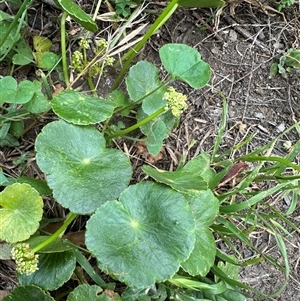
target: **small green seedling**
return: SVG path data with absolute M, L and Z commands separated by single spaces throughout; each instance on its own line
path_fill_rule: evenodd
M 286 54 L 280 57 L 279 63 L 273 63 L 270 70 L 270 74 L 273 76 L 277 74 L 277 73 L 282 74 L 286 73 L 287 72 L 291 72 L 293 68 L 300 68 L 300 49 L 289 49 Z
M 129 0 L 113 0 L 111 1 L 115 3 L 115 11 L 117 15 L 126 18 L 131 14 L 131 8 L 133 5 L 133 7 L 142 3 L 144 1 L 138 0 L 133 0 L 135 1 Z
M 19 144 L 17 139 L 23 134 L 24 128 L 24 124 L 22 120 L 17 120 L 18 117 L 31 114 L 30 113 L 36 114 L 44 112 L 52 108 L 46 98 L 41 91 L 41 82 L 25 80 L 19 83 L 11 76 L 7 76 L 0 79 L 0 105 L 1 109 L 0 122 L 0 146 L 16 146 Z M 9 104 L 6 108 L 2 107 L 3 103 Z M 23 105 L 22 109 L 18 109 L 18 105 Z
M 21 19 L 20 23 L 13 26 L 16 18 L 0 10 L 0 29 L 1 27 L 0 36 L 0 61 L 8 57 L 12 58 L 12 62 L 17 65 L 26 65 L 33 62 L 33 57 L 31 49 L 26 43 L 22 36 L 20 35 L 20 31 L 23 24 L 24 15 Z
M 281 0 L 278 4 L 277 2 L 277 7 L 278 11 L 280 11 L 285 8 L 288 7 L 289 7 L 295 3 L 295 0 Z

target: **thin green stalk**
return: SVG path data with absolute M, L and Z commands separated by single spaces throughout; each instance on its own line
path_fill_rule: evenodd
M 17 29 L 16 27 L 15 33 L 13 37 L 11 37 L 12 42 L 10 43 L 9 47 L 7 47 L 6 51 L 5 51 L 0 59 L 1 62 L 4 58 L 6 58 L 9 53 L 13 47 L 15 43 L 19 40 L 20 36 L 19 37 L 21 29 L 24 24 L 25 23 L 23 23 L 26 16 L 26 10 L 24 10 L 21 16 L 17 19 L 19 24 L 18 23 L 18 27 L 16 23 Z M 11 77 L 13 73 L 13 67 L 10 73 Z M 9 29 L 7 31 L 9 34 L 11 31 L 10 26 Z M 3 42 L 4 45 L 5 41 L 5 39 Z M 14 19 L 16 19 L 15 17 Z
M 24 0 L 24 1 L 18 11 L 9 27 L 7 31 L 4 35 L 2 39 L 1 41 L 0 39 L 0 46 L 1 48 L 9 35 L 13 28 L 15 28 L 18 22 L 20 17 L 26 9 L 33 1 L 34 0 Z
M 4 115 L 0 116 L 0 124 L 5 122 L 14 121 L 22 120 L 23 117 L 26 117 L 30 115 L 31 113 L 26 110 L 22 109 L 23 110 L 19 110 L 12 112 L 10 112 Z
M 68 68 L 67 60 L 66 41 L 66 30 L 65 26 L 66 22 L 66 18 L 68 17 L 68 13 L 67 12 L 63 12 L 61 19 L 61 25 L 60 23 L 61 29 L 61 49 L 62 59 L 63 71 L 65 82 L 68 87 L 69 83 L 69 79 Z
M 172 0 L 156 20 L 144 36 L 141 41 L 137 44 L 122 57 L 121 61 L 126 61 L 123 66 L 123 67 L 113 85 L 112 86 L 111 91 L 115 90 L 118 87 L 130 65 L 133 60 L 152 35 L 167 21 L 177 8 L 178 6 L 178 1 L 180 0 Z M 118 63 L 115 63 L 117 64 L 113 67 L 116 67 Z
M 158 110 L 144 119 L 140 121 L 134 125 L 118 132 L 111 135 L 107 137 L 107 140 L 114 139 L 112 138 L 120 137 L 129 133 L 130 132 L 134 131 L 134 130 L 139 128 L 143 125 L 149 122 L 164 112 L 165 112 L 165 108 L 163 107 Z
M 115 286 L 115 284 L 113 283 L 107 283 L 96 273 L 94 269 L 84 255 L 76 248 L 74 248 L 73 251 L 76 257 L 76 260 L 79 264 L 85 271 L 93 280 L 93 281 L 103 289 L 107 289 L 106 288 L 114 290 Z
M 289 167 L 290 167 L 298 171 L 300 171 L 300 166 L 289 161 L 285 159 L 280 157 L 270 156 L 260 156 L 250 155 L 240 156 L 240 160 L 248 162 L 264 161 L 265 162 L 276 162 L 280 163 L 280 166 Z
M 35 253 L 53 242 L 58 238 L 60 237 L 60 235 L 64 233 L 67 228 L 71 223 L 78 215 L 79 214 L 72 213 L 72 212 L 68 214 L 67 218 L 61 227 L 54 233 L 48 238 L 40 244 L 34 248 L 33 247 L 33 252 Z
M 217 90 L 215 91 L 219 94 L 223 101 L 223 108 L 221 124 L 220 124 L 217 137 L 216 138 L 213 151 L 211 156 L 212 160 L 212 162 L 215 162 L 219 160 L 219 158 L 217 155 L 221 141 L 222 141 L 224 132 L 225 132 L 227 119 L 228 108 L 228 104 L 226 98 L 222 92 Z
M 120 107 L 116 109 L 111 117 L 107 119 L 103 127 L 102 131 L 105 132 L 112 118 L 116 114 L 125 110 L 130 110 L 135 106 L 138 104 L 142 103 L 143 100 L 160 89 L 164 86 L 167 86 L 173 79 L 170 77 L 168 78 L 156 88 L 139 99 L 139 100 L 132 102 L 128 105 L 124 107 Z
M 45 90 L 48 100 L 52 100 L 52 95 L 50 86 L 47 80 L 47 78 L 43 71 L 39 69 L 39 70 L 36 71 L 36 74 L 41 77 L 42 82 L 44 86 Z
M 98 0 L 97 3 L 97 5 L 93 15 L 93 18 L 91 18 L 95 21 L 98 15 L 102 1 L 103 0 Z
M 87 73 L 87 81 L 90 89 L 94 96 L 96 97 L 98 96 L 96 92 L 96 90 L 92 79 L 92 75 L 91 77 L 89 70 Z M 87 53 L 86 48 L 84 46 L 79 50 L 82 50 L 83 56 L 83 61 L 86 66 L 88 64 Z
M 11 125 L 11 122 L 7 122 L 3 124 L 0 128 L 0 141 L 4 140 L 8 133 Z M 16 112 L 17 106 L 17 104 L 10 104 L 12 105 L 8 108 L 8 112 L 12 113 Z
M 96 90 L 92 79 L 91 76 L 88 75 L 87 80 L 89 87 L 94 96 L 96 97 L 98 96 Z

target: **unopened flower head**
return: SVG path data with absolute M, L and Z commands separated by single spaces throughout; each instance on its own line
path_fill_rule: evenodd
M 113 57 L 107 56 L 105 62 L 105 66 L 112 66 L 115 60 Z
M 173 87 L 169 87 L 167 92 L 164 93 L 163 98 L 164 99 L 167 101 L 166 110 L 170 108 L 174 116 L 179 117 L 182 112 L 188 107 L 186 103 L 187 97 L 181 93 L 180 92 L 176 92 L 174 88 Z
M 38 265 L 38 255 L 33 253 L 33 251 L 27 243 L 21 243 L 14 246 L 11 252 L 12 252 L 12 257 L 16 262 L 17 267 L 17 271 L 21 274 L 29 274 L 34 273 L 37 269 L 38 271 L 37 263 Z
M 82 71 L 84 66 L 83 63 L 83 54 L 79 51 L 75 51 L 72 56 L 72 62 L 73 68 L 79 71 Z
M 107 48 L 108 44 L 106 40 L 103 38 L 99 39 L 96 43 L 96 53 L 99 54 L 106 48 Z
M 89 44 L 91 41 L 87 39 L 83 38 L 79 43 L 80 47 L 84 48 L 85 49 L 89 49 Z

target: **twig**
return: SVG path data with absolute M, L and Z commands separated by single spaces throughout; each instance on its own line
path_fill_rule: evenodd
M 236 23 L 235 20 L 226 14 L 224 14 L 223 17 L 227 23 L 231 25 L 236 31 L 248 40 L 252 41 L 253 43 L 254 44 L 263 50 L 268 53 L 270 53 L 270 51 L 267 46 L 257 40 L 251 33 L 240 26 L 240 24 Z

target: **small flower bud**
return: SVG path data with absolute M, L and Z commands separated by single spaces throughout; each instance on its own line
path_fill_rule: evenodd
M 104 49 L 106 48 L 108 44 L 106 40 L 103 38 L 99 39 L 96 43 L 97 51 L 97 53 L 99 53 Z
M 83 62 L 83 54 L 79 51 L 75 51 L 72 56 L 72 65 L 74 69 L 78 71 L 82 71 L 84 67 Z
M 85 49 L 89 49 L 89 46 L 90 40 L 85 39 L 81 39 L 81 41 L 79 43 L 80 47 L 81 47 Z
M 115 60 L 113 57 L 106 56 L 108 57 L 106 57 L 105 66 L 112 66 Z

